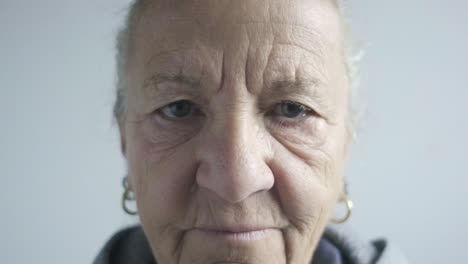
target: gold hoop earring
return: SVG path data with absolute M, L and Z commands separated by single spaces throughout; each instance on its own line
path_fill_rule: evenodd
M 122 193 L 121 204 L 122 208 L 128 215 L 132 215 L 133 216 L 138 214 L 138 213 L 135 209 L 135 211 L 130 210 L 127 206 L 127 202 L 131 202 L 135 201 L 135 195 L 133 191 L 132 191 L 128 182 L 128 176 L 125 176 L 123 179 L 122 183 L 124 190 L 123 195 Z
M 340 219 L 337 219 L 335 218 L 330 221 L 335 224 L 340 224 L 344 223 L 349 220 L 350 216 L 351 217 L 353 206 L 354 205 L 352 201 L 347 195 L 343 195 L 339 202 L 345 204 L 347 211 L 344 217 Z

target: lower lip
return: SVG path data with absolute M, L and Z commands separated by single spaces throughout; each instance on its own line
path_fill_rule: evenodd
M 207 235 L 232 241 L 253 241 L 262 240 L 270 236 L 274 230 L 275 229 L 264 229 L 242 232 L 235 232 L 211 230 L 205 230 L 201 229 L 200 231 L 201 231 L 207 234 Z

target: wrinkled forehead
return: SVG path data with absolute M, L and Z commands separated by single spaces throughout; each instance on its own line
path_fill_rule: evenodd
M 195 38 L 223 45 L 230 43 L 239 35 L 249 30 L 255 32 L 250 32 L 253 38 L 258 33 L 270 31 L 281 41 L 289 41 L 296 42 L 304 47 L 313 44 L 318 48 L 320 46 L 341 45 L 343 41 L 343 27 L 335 1 L 329 0 L 204 0 L 187 0 L 183 1 L 173 0 L 161 0 L 148 2 L 141 11 L 135 28 L 136 38 L 142 44 L 150 45 L 153 49 L 167 45 L 172 46 L 171 40 L 180 46 L 185 42 L 192 45 Z
M 344 64 L 343 51 L 343 29 L 341 19 L 336 5 L 330 0 L 261 0 L 197 0 L 173 1 L 154 1 L 144 7 L 134 29 L 133 51 L 135 64 L 131 66 L 132 77 L 144 83 L 155 74 L 181 72 L 197 79 L 209 72 L 207 80 L 219 81 L 221 74 L 220 70 L 225 61 L 228 68 L 226 72 L 232 73 L 246 71 L 244 78 L 249 79 L 248 85 L 253 89 L 258 89 L 280 79 L 322 79 L 321 83 L 326 83 L 331 76 L 345 75 L 341 72 L 336 72 L 337 64 Z

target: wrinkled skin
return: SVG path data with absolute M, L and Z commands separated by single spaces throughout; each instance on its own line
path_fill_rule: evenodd
M 135 193 L 141 223 L 158 263 L 204 264 L 211 263 L 283 263 L 308 264 L 343 189 L 343 172 L 349 140 L 347 125 L 348 111 L 348 79 L 343 54 L 343 26 L 336 6 L 330 1 L 313 0 L 269 1 L 241 0 L 182 1 L 157 1 L 144 8 L 135 27 L 129 71 L 128 111 L 120 123 L 123 151 L 128 163 L 130 185 Z

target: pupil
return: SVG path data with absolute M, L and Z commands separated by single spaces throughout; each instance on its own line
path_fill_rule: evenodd
M 189 102 L 187 101 L 179 101 L 181 102 L 176 102 L 170 105 L 170 109 L 172 114 L 175 116 L 180 118 L 189 115 L 191 112 L 191 106 Z
M 288 103 L 284 103 L 283 106 L 283 113 L 284 113 L 286 117 L 293 118 L 299 116 L 303 111 L 302 107 L 296 104 Z

